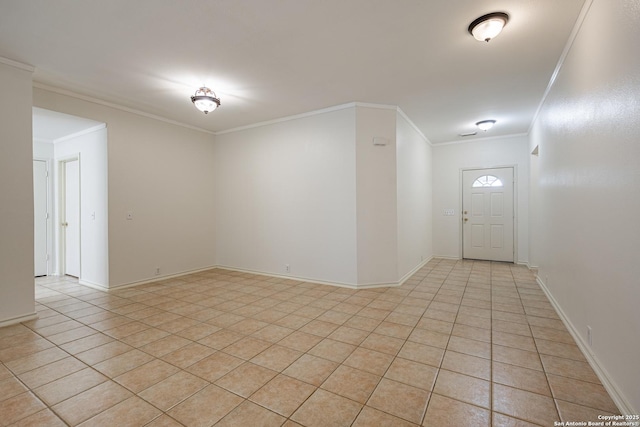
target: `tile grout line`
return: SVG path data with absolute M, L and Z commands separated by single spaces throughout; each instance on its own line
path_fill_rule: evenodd
M 529 321 L 529 316 L 525 307 L 522 301 L 522 296 L 520 290 L 518 286 L 516 286 L 516 290 L 520 299 L 523 310 L 525 313 L 525 318 L 527 321 L 527 326 L 531 335 L 534 346 L 535 347 L 537 356 L 543 371 L 548 389 L 555 408 L 558 421 L 561 421 L 560 410 L 557 400 L 554 395 L 549 379 L 547 371 L 542 360 L 541 354 L 539 350 L 537 342 Z
M 493 263 L 490 263 L 489 281 L 490 283 L 490 305 L 491 309 L 490 314 L 490 380 L 490 415 L 489 425 L 492 426 L 494 417 L 494 364 L 493 345 L 494 347 L 493 333 L 494 329 L 493 324 L 494 309 L 493 298 L 494 291 L 493 282 Z
M 143 321 L 147 317 L 139 318 L 130 316 L 141 311 L 157 307 L 143 303 L 148 299 L 143 300 L 137 297 L 144 294 L 154 294 L 149 299 L 154 298 L 171 298 L 175 301 L 182 303 L 183 307 L 189 304 L 200 305 L 196 303 L 184 300 L 184 292 L 194 292 L 214 299 L 216 295 L 210 296 L 214 293 L 208 291 L 205 293 L 201 290 L 209 279 L 218 280 L 218 276 L 212 275 L 208 277 L 201 274 L 200 279 L 196 280 L 182 281 L 176 284 L 172 283 L 167 283 L 157 284 L 152 292 L 149 287 L 142 288 L 136 291 L 126 292 L 121 295 L 113 295 L 117 299 L 113 305 L 106 300 L 99 305 L 91 301 L 99 301 L 102 297 L 98 296 L 94 296 L 90 293 L 79 294 L 78 286 L 71 283 L 66 284 L 63 282 L 41 285 L 53 294 L 42 298 L 46 299 L 52 298 L 54 300 L 43 303 L 37 302 L 37 304 L 43 311 L 48 310 L 52 313 L 57 313 L 46 317 L 51 317 L 59 315 L 63 317 L 62 321 L 42 327 L 54 326 L 60 323 L 72 320 L 82 324 L 78 327 L 70 330 L 78 329 L 85 326 L 96 332 L 90 336 L 99 334 L 110 337 L 113 341 L 129 345 L 133 351 L 133 349 L 140 351 L 156 360 L 164 361 L 163 357 L 167 355 L 157 356 L 144 350 L 141 350 L 139 346 L 131 345 L 122 340 L 130 336 L 152 329 L 159 329 Z M 293 331 L 288 336 L 295 332 L 300 331 L 304 326 L 312 321 L 316 320 L 320 321 L 319 318 L 330 311 L 334 311 L 350 315 L 349 317 L 341 323 L 328 322 L 337 326 L 333 331 L 326 335 L 317 335 L 322 341 L 327 339 L 334 340 L 336 338 L 329 338 L 334 331 L 343 326 L 348 327 L 344 324 L 356 316 L 365 308 L 381 309 L 387 312 L 384 318 L 366 317 L 368 319 L 373 319 L 377 321 L 377 326 L 372 329 L 366 329 L 354 328 L 362 331 L 366 331 L 366 336 L 356 345 L 346 342 L 346 343 L 355 347 L 349 354 L 351 354 L 358 348 L 365 348 L 375 352 L 376 345 L 372 348 L 364 347 L 360 345 L 374 334 L 377 327 L 384 322 L 389 322 L 396 324 L 393 320 L 404 321 L 401 317 L 397 319 L 387 320 L 392 313 L 396 313 L 413 316 L 414 314 L 410 311 L 395 311 L 403 302 L 407 300 L 412 292 L 416 292 L 427 291 L 433 295 L 424 306 L 416 324 L 411 327 L 408 335 L 403 341 L 401 348 L 409 342 L 409 338 L 413 332 L 417 330 L 418 324 L 432 305 L 435 300 L 440 296 L 452 296 L 448 293 L 441 293 L 446 289 L 456 290 L 456 283 L 447 284 L 447 280 L 456 280 L 460 278 L 460 269 L 457 268 L 458 262 L 451 264 L 438 263 L 429 265 L 431 268 L 425 274 L 420 276 L 420 282 L 406 283 L 411 285 L 408 293 L 403 295 L 401 301 L 395 298 L 401 296 L 385 291 L 383 292 L 367 293 L 366 298 L 372 299 L 367 304 L 362 306 L 357 312 L 343 312 L 339 310 L 335 310 L 336 306 L 343 303 L 351 297 L 357 295 L 357 292 L 353 293 L 349 293 L 348 297 L 340 299 L 326 298 L 335 304 L 328 308 L 329 302 L 323 306 L 313 306 L 311 302 L 296 302 L 301 308 L 288 312 L 284 317 L 291 315 L 305 307 L 315 307 L 323 312 L 313 317 L 305 315 L 304 318 L 308 320 L 305 324 L 292 329 Z M 199 306 L 203 309 L 196 311 L 176 310 L 180 307 L 175 307 L 176 311 L 168 311 L 174 308 L 169 306 L 158 309 L 165 313 L 174 314 L 180 318 L 194 320 L 194 324 L 173 332 L 167 330 L 168 336 L 182 337 L 187 343 L 179 348 L 172 350 L 169 354 L 180 349 L 193 344 L 199 344 L 198 340 L 191 338 L 187 338 L 177 334 L 181 331 L 200 325 L 212 325 L 208 321 L 216 317 L 225 315 L 233 311 L 224 310 L 218 315 L 206 320 L 193 316 L 198 312 L 210 309 L 215 311 L 215 307 L 219 305 L 234 302 L 240 304 L 241 309 L 245 307 L 250 308 L 257 300 L 246 302 L 247 299 L 241 300 L 246 296 L 253 295 L 258 296 L 262 299 L 269 298 L 269 296 L 265 296 L 263 291 L 260 295 L 258 292 L 269 287 L 269 284 L 265 281 L 262 282 L 257 279 L 252 279 L 256 275 L 247 276 L 243 279 L 237 275 L 221 275 L 220 279 L 221 284 L 214 285 L 212 290 L 220 290 L 219 295 L 229 296 L 231 298 L 221 298 L 220 302 L 212 306 Z M 73 313 L 90 308 L 81 306 L 84 304 L 95 307 L 106 312 L 112 313 L 116 316 L 128 319 L 127 323 L 138 322 L 146 326 L 145 331 L 136 332 L 117 338 L 104 332 L 91 326 L 94 323 L 85 323 L 81 321 L 82 317 L 93 316 L 90 314 L 76 318 Z M 424 412 L 420 421 L 424 422 L 428 408 L 432 400 L 436 383 L 441 372 L 445 356 L 452 338 L 454 335 L 453 328 L 455 328 L 456 322 L 460 315 L 465 295 L 470 289 L 470 281 L 473 274 L 474 264 L 471 267 L 465 275 L 465 281 L 463 290 L 457 305 L 457 309 L 455 317 L 451 325 L 452 329 L 449 331 L 442 357 L 439 362 L 431 387 L 429 395 L 425 403 Z M 494 373 L 494 332 L 493 323 L 495 314 L 493 309 L 494 297 L 494 292 L 493 283 L 496 272 L 493 264 L 489 264 L 489 272 L 490 276 L 489 285 L 489 301 L 491 308 L 489 319 L 490 321 L 489 342 L 490 346 L 489 357 L 490 361 L 489 400 L 489 411 L 491 419 L 493 419 L 494 409 L 493 405 L 494 385 L 493 377 Z M 275 298 L 274 305 L 286 303 L 286 294 L 298 296 L 302 297 L 316 288 L 306 286 L 304 290 L 297 289 L 297 292 L 292 292 L 296 284 L 275 282 L 272 284 L 277 285 L 277 290 L 270 293 L 269 295 L 276 295 L 282 293 L 281 298 Z M 40 334 L 37 330 L 31 328 L 24 325 L 25 329 L 36 335 L 45 341 L 51 344 L 53 348 L 57 348 L 63 351 L 67 355 L 63 359 L 67 357 L 72 357 L 80 362 L 83 366 L 92 368 L 92 370 L 102 375 L 104 375 L 94 367 L 95 363 L 90 365 L 84 362 L 75 355 L 59 347 L 64 344 L 58 345 L 45 336 Z M 327 380 L 343 363 L 349 356 L 349 355 L 342 359 L 342 362 L 335 362 L 335 360 L 327 359 L 323 356 L 317 356 L 309 353 L 318 343 L 302 353 L 301 356 L 307 354 L 311 356 L 317 357 L 337 363 L 336 367 L 323 380 L 318 386 L 313 386 L 314 390 L 291 414 L 288 419 L 306 402 Z M 509 266 L 509 275 L 519 299 L 520 306 L 524 308 L 522 296 L 524 288 L 519 285 L 521 282 L 520 278 L 513 266 Z M 528 330 L 532 337 L 535 350 L 545 376 L 547 386 L 550 391 L 549 374 L 542 363 L 540 351 L 539 353 L 537 342 L 533 336 L 533 326 L 529 321 L 529 317 L 525 310 L 524 316 L 527 323 Z M 265 308 L 263 306 L 263 310 L 253 312 L 250 310 L 243 312 L 241 320 L 228 326 L 231 326 L 248 319 L 260 321 L 266 324 L 264 327 L 277 324 L 270 320 L 266 321 L 261 321 L 254 317 L 255 314 L 269 310 L 272 310 L 272 306 Z M 399 358 L 399 350 L 394 353 L 390 363 L 381 375 L 379 380 L 369 397 L 370 398 L 378 387 L 395 360 Z M 257 289 L 253 289 L 249 292 L 242 292 L 242 294 L 238 294 L 239 291 L 235 290 L 241 282 L 244 284 L 248 281 L 253 283 L 246 283 L 246 285 Z M 125 308 L 126 314 L 121 314 L 113 310 L 124 311 L 117 308 L 140 303 L 140 308 L 135 310 L 129 311 Z M 378 301 L 393 303 L 394 308 L 387 308 L 369 307 Z M 236 332 L 244 338 L 263 339 L 252 336 L 260 330 L 247 333 L 246 331 Z M 282 337 L 279 341 L 263 340 L 271 344 L 267 348 L 258 353 L 258 354 L 275 346 L 286 337 Z M 437 289 L 428 283 L 436 284 L 436 282 L 429 282 L 428 279 L 430 274 L 435 274 L 437 281 Z M 228 354 L 224 350 L 234 343 L 231 343 L 220 349 L 208 347 L 213 351 Z M 366 405 L 366 401 L 364 404 L 357 402 L 361 407 L 352 422 L 356 421 Z M 9 369 L 12 376 L 18 380 L 30 392 L 34 392 L 18 377 Z M 50 410 L 57 416 L 50 406 L 45 403 L 36 395 L 35 397 L 45 405 L 46 409 Z M 554 401 L 554 405 L 559 416 L 558 400 L 553 397 L 553 393 L 551 397 Z M 69 311 L 64 307 L 68 308 L 77 303 L 81 308 Z M 240 357 L 242 361 L 241 366 L 247 363 L 252 363 L 251 358 L 247 359 Z M 176 367 L 180 371 L 187 372 L 185 369 L 170 362 L 164 362 Z M 158 408 L 160 413 L 155 419 L 164 415 L 168 412 Z M 335 292 L 337 297 L 337 294 L 341 292 L 331 291 L 318 298 L 323 298 Z M 172 406 L 173 408 L 191 397 L 187 396 L 181 401 Z M 391 338 L 397 338 L 397 335 L 388 335 L 383 332 L 383 336 Z M 94 417 L 120 403 L 117 403 L 111 407 L 103 410 L 94 415 Z M 398 417 L 384 410 L 376 409 L 391 416 Z M 81 340 L 87 337 L 75 338 L 68 343 Z M 160 380 L 147 387 L 147 389 L 155 385 L 165 380 Z M 121 355 L 115 355 L 104 360 L 108 361 Z M 176 289 L 183 286 L 187 289 L 181 292 Z M 467 403 L 456 398 L 449 398 L 458 402 Z M 343 398 L 356 402 L 347 397 L 334 393 Z M 227 330 L 227 325 L 218 329 L 221 330 Z M 140 398 L 138 393 L 133 392 L 133 396 Z M 182 295 L 173 297 L 172 294 L 182 293 Z M 283 375 L 283 372 L 286 368 L 276 372 Z M 526 391 L 520 387 L 512 386 L 519 390 Z M 115 381 L 109 376 L 105 375 L 108 380 Z M 105 330 L 106 331 L 120 327 L 116 326 Z M 44 364 L 42 367 L 49 365 L 57 361 Z M 235 408 L 224 415 L 226 416 L 235 410 Z M 61 302 L 66 299 L 70 299 L 68 303 Z M 54 307 L 47 306 L 47 303 L 54 304 Z M 505 414 L 517 420 L 516 416 Z M 384 298 L 385 296 L 394 296 L 394 298 Z M 544 317 L 543 309 L 539 315 Z M 161 339 L 151 341 L 149 344 L 161 340 Z M 409 326 L 404 323 L 397 323 L 400 325 Z M 446 276 L 440 277 L 444 272 L 446 272 Z M 415 387 L 401 381 L 400 383 Z M 89 390 L 102 384 L 101 383 L 89 389 Z M 58 335 L 57 334 L 48 334 L 47 336 Z M 292 362 L 288 365 L 294 364 L 297 359 Z M 413 306 L 408 303 L 407 308 Z M 385 350 L 382 354 L 389 354 Z M 233 372 L 235 368 L 225 374 Z M 60 378 L 63 378 L 72 374 L 68 374 Z M 215 383 L 206 381 L 210 385 Z M 229 390 L 223 389 L 231 393 L 235 393 Z M 394 330 L 387 333 L 396 333 Z M 40 367 L 28 370 L 29 372 Z M 261 282 L 264 286 L 258 286 Z M 53 285 L 50 289 L 47 285 Z M 421 289 L 422 285 L 427 289 Z M 555 338 L 550 340 L 556 342 Z M 101 346 L 91 347 L 93 349 Z M 337 342 L 344 342 L 338 339 Z M 438 266 L 443 267 L 438 270 Z M 446 304 L 446 300 L 441 302 Z M 558 343 L 563 342 L 558 339 Z M 197 391 L 189 396 L 191 396 L 199 391 Z M 431 328 L 426 330 L 433 331 Z M 77 394 L 68 398 L 77 396 Z M 498 279 L 502 276 L 498 275 Z M 379 306 L 384 304 L 376 304 Z M 153 422 L 152 418 L 149 422 Z M 474 308 L 474 305 L 469 306 Z M 123 303 L 118 304 L 119 301 Z M 66 331 L 58 333 L 65 333 Z M 473 404 L 469 405 L 478 406 Z M 128 389 L 125 387 L 129 391 L 133 391 Z M 84 350 L 89 351 L 90 349 Z

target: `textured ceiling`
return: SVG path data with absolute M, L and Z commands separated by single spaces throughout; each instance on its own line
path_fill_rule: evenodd
M 350 102 L 364 102 L 399 106 L 434 144 L 462 139 L 457 135 L 475 130 L 474 123 L 487 118 L 499 121 L 493 129 L 470 138 L 526 133 L 585 0 L 194 0 L 185 1 L 135 0 L 0 0 L 0 56 L 37 67 L 33 80 L 215 132 Z M 467 25 L 478 16 L 495 11 L 507 12 L 511 19 L 502 34 L 489 43 L 478 42 L 467 33 Z M 189 98 L 203 83 L 213 89 L 222 100 L 222 108 L 206 116 L 195 109 Z

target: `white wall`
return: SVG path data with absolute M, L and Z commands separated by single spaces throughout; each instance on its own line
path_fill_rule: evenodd
M 56 164 L 54 170 L 56 182 L 60 182 L 58 161 L 75 156 L 79 157 L 80 167 L 80 243 L 81 247 L 80 258 L 80 283 L 105 287 L 109 287 L 108 230 L 108 170 L 107 129 L 103 128 L 98 130 L 58 142 L 54 146 Z M 61 200 L 58 193 L 54 200 Z M 60 224 L 59 218 L 53 224 Z
M 366 285 L 396 283 L 398 279 L 397 193 L 396 166 L 396 108 L 376 108 L 356 106 L 356 159 L 355 163 L 356 177 L 357 223 L 357 257 L 358 285 Z M 382 137 L 389 141 L 387 146 L 373 145 L 373 137 Z
M 416 268 L 422 261 L 430 259 L 433 255 L 432 236 L 432 147 L 424 138 L 407 120 L 405 116 L 398 112 L 396 126 L 397 198 L 397 233 L 398 247 L 397 251 L 398 275 L 397 279 L 401 279 Z
M 528 220 L 528 198 L 529 162 L 528 139 L 525 135 L 444 145 L 434 145 L 433 150 L 433 241 L 435 256 L 459 258 L 461 254 L 460 206 L 461 202 L 461 169 L 472 168 L 491 168 L 499 166 L 516 166 L 517 174 L 516 200 L 517 218 L 516 234 L 517 238 L 517 263 L 527 263 L 529 247 L 528 240 L 529 225 Z M 455 209 L 455 216 L 443 216 L 443 209 Z
M 539 154 L 533 154 L 528 158 L 530 159 L 529 168 L 529 229 L 528 233 L 529 241 L 529 259 L 528 264 L 529 268 L 539 268 L 539 256 L 540 244 L 539 246 L 540 235 L 539 216 L 533 214 L 540 209 L 542 201 L 540 200 L 538 183 L 539 179 Z M 529 147 L 532 154 L 536 147 Z
M 215 194 L 216 204 L 215 216 L 217 225 L 216 238 L 218 264 L 226 267 L 345 284 L 355 284 L 357 279 L 356 266 L 355 137 L 355 108 L 347 108 L 215 136 L 215 188 L 210 194 Z M 285 272 L 285 264 L 290 265 L 290 273 Z
M 539 275 L 585 344 L 587 325 L 593 329 L 593 344 L 589 349 L 598 364 L 610 379 L 620 406 L 631 414 L 640 413 L 640 249 L 640 226 L 638 220 L 640 204 L 640 56 L 637 49 L 640 36 L 640 9 L 635 0 L 594 0 L 535 124 L 531 139 L 531 146 L 539 145 L 538 195 L 539 203 L 531 210 L 537 217 L 540 237 L 536 251 L 539 262 Z
M 225 267 L 332 283 L 361 286 L 396 283 L 431 255 L 431 149 L 427 142 L 394 107 L 350 104 L 323 111 L 217 135 L 215 157 L 216 183 L 217 263 Z M 386 138 L 387 145 L 373 145 L 373 137 Z
M 54 156 L 54 146 L 53 141 L 48 142 L 33 140 L 33 155 L 34 159 L 52 160 Z
M 160 276 L 175 274 L 213 266 L 215 262 L 215 220 L 213 216 L 215 202 L 212 187 L 214 181 L 213 160 L 213 135 L 164 122 L 77 98 L 69 94 L 56 93 L 40 88 L 34 88 L 34 106 L 107 123 L 108 132 L 108 180 L 109 286 L 113 287 L 153 279 L 156 268 L 160 268 Z M 133 220 L 126 220 L 128 211 L 133 212 Z
M 25 320 L 35 315 L 34 292 L 34 270 L 33 175 L 32 120 L 31 100 L 32 92 L 32 72 L 0 62 L 0 141 L 0 321 L 0 325 Z

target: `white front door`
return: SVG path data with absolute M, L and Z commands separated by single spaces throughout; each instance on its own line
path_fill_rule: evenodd
M 485 260 L 514 262 L 514 168 L 495 168 L 488 169 L 464 170 L 462 174 L 463 196 L 462 204 L 463 258 Z
M 33 167 L 34 197 L 34 261 L 35 277 L 47 275 L 48 266 L 47 255 L 47 242 L 48 210 L 47 197 L 48 179 L 47 162 L 40 160 L 33 160 Z
M 71 276 L 80 277 L 80 188 L 79 161 L 75 160 L 63 162 L 64 180 L 64 213 L 62 223 L 62 227 L 64 235 L 64 273 Z

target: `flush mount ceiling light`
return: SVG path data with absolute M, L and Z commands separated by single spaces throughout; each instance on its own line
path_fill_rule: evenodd
M 488 42 L 499 34 L 508 21 L 509 17 L 506 13 L 500 12 L 489 13 L 478 18 L 471 23 L 468 28 L 469 33 L 477 40 Z
M 492 128 L 496 122 L 496 120 L 484 120 L 476 123 L 476 126 L 483 131 L 486 131 Z
M 220 101 L 212 90 L 206 87 L 200 87 L 191 98 L 192 102 L 194 103 L 195 107 L 206 114 L 209 112 L 213 111 L 220 106 Z

